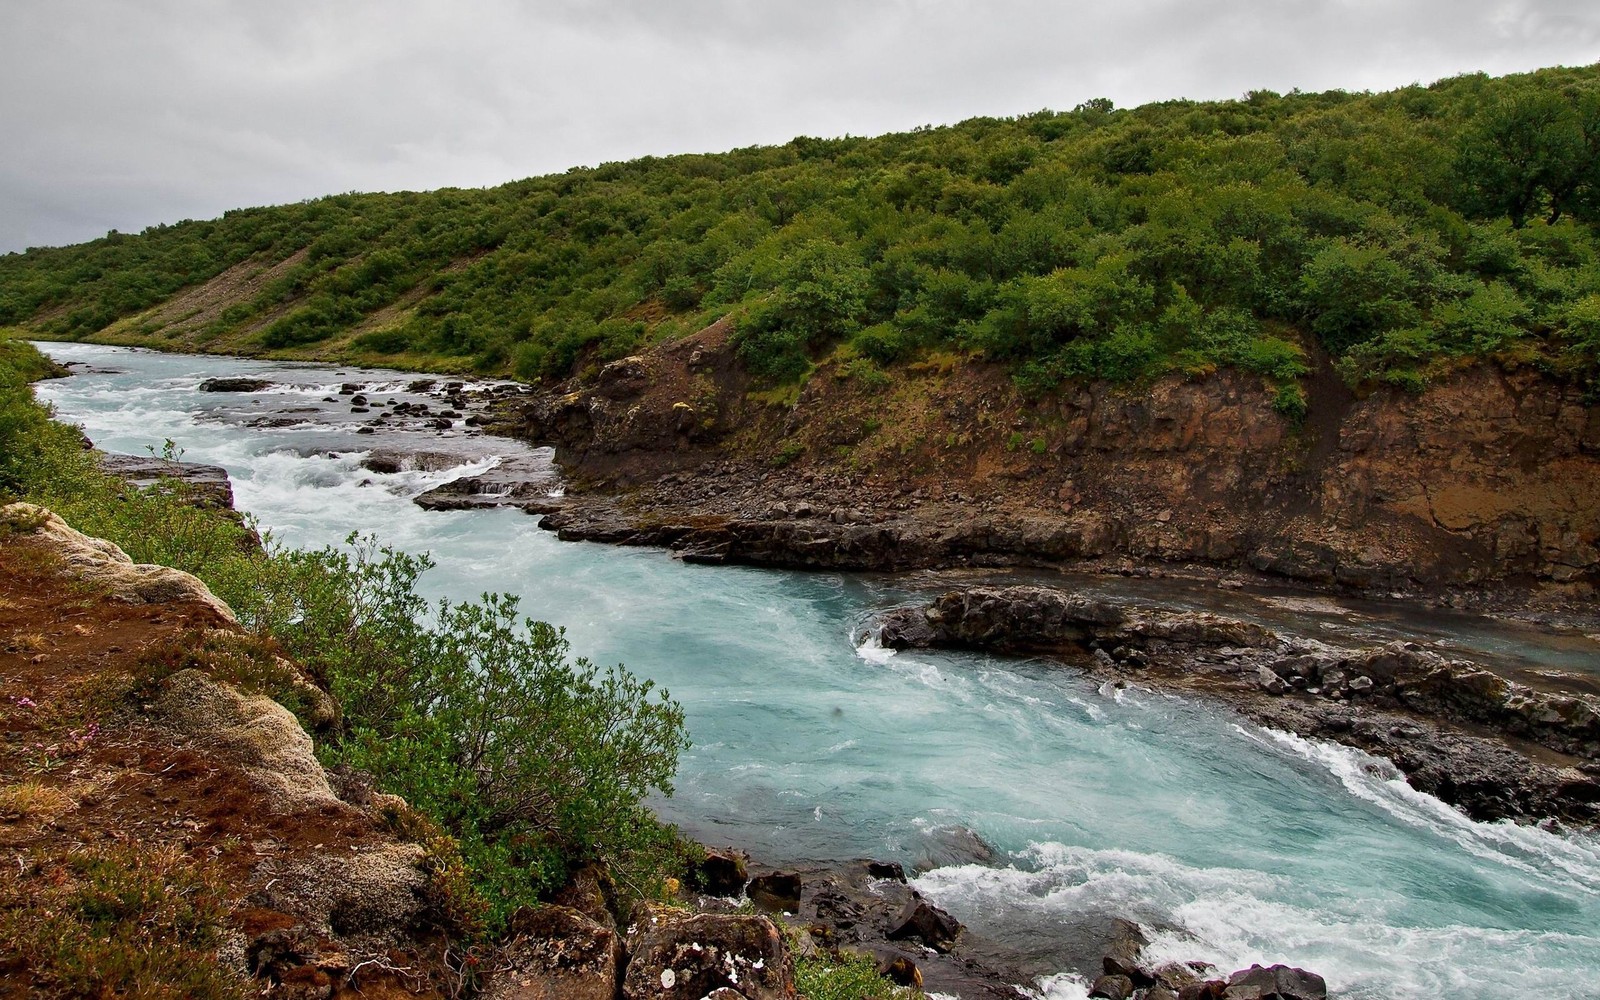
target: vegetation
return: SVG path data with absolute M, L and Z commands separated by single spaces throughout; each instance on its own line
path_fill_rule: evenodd
M 471 603 L 430 605 L 415 588 L 429 561 L 352 538 L 353 548 L 303 551 L 258 544 L 248 527 L 193 503 L 176 480 L 140 490 L 100 473 L 75 432 L 56 423 L 31 397 L 27 380 L 47 369 L 27 344 L 0 339 L 0 502 L 21 498 L 51 508 L 79 529 L 116 542 L 137 561 L 164 563 L 196 574 L 232 607 L 251 635 L 243 641 L 150 651 L 148 683 L 202 657 L 232 680 L 281 697 L 290 708 L 307 709 L 274 658 L 281 652 L 307 666 L 341 704 L 342 718 L 318 745 L 326 763 L 347 764 L 373 775 L 378 789 L 403 795 L 425 822 L 397 819 L 424 832 L 441 828 L 456 842 L 433 851 L 445 875 L 461 864 L 478 902 L 449 901 L 459 929 L 497 931 L 514 910 L 562 886 L 572 868 L 602 860 L 624 885 L 640 895 L 659 893 L 666 879 L 682 874 L 685 846 L 642 805 L 652 791 L 670 792 L 679 753 L 687 746 L 682 709 L 620 666 L 603 670 L 570 654 L 560 629 L 521 617 L 514 597 L 491 594 Z
M 0 937 L 31 971 L 33 995 L 50 998 L 135 997 L 147 1000 L 242 1000 L 254 992 L 242 978 L 217 961 L 229 901 L 224 883 L 206 864 L 173 847 L 114 844 L 77 849 L 60 855 L 19 857 L 0 879 Z
M 819 955 L 815 957 L 797 957 L 796 962 L 796 987 L 799 994 L 811 1000 L 914 1000 L 923 996 L 921 990 L 896 986 L 878 973 L 874 961 L 864 956 L 841 955 L 836 958 Z
M 748 367 L 775 383 L 799 378 L 841 342 L 882 367 L 955 351 L 1004 361 L 1028 389 L 1045 393 L 1066 378 L 1130 379 L 1230 366 L 1261 375 L 1290 414 L 1305 407 L 1297 382 L 1319 350 L 1334 357 L 1347 379 L 1416 387 L 1461 363 L 1535 365 L 1600 392 L 1600 72 L 1595 66 L 1497 78 L 1474 74 L 1381 94 L 1252 92 L 1233 102 L 1168 101 L 1125 111 L 1099 99 L 1074 108 L 861 139 L 800 138 L 781 146 L 607 164 L 480 190 L 323 198 L 0 258 L 0 320 L 61 337 L 103 337 L 165 346 L 468 366 L 532 378 L 565 376 L 731 315 Z M 216 314 L 152 315 L 151 307 L 234 266 L 277 267 Z

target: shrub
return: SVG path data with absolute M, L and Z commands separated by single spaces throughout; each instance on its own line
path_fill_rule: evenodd
M 497 928 L 518 907 L 561 885 L 571 868 L 601 860 L 643 896 L 655 892 L 677 844 L 674 833 L 657 822 L 642 803 L 651 792 L 670 794 L 679 753 L 687 747 L 682 709 L 664 693 L 618 666 L 603 670 L 585 659 L 573 659 L 561 629 L 519 616 L 516 597 L 494 593 L 472 603 L 428 605 L 415 588 L 430 561 L 351 536 L 351 551 L 290 552 L 280 557 L 286 569 L 271 583 L 255 617 L 324 678 L 344 711 L 344 735 L 324 756 L 375 775 L 382 790 L 399 794 L 458 838 L 473 884 L 489 903 L 489 924 Z

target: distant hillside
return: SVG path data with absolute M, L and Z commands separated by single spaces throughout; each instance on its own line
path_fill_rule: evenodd
M 41 334 L 189 350 L 341 359 L 562 378 L 729 318 L 743 363 L 767 383 L 797 382 L 824 355 L 860 373 L 954 352 L 1007 362 L 1030 393 L 1076 378 L 1130 379 L 1231 366 L 1259 374 L 1291 417 L 1303 410 L 1307 355 L 1327 351 L 1350 382 L 1379 381 L 1419 390 L 1434 376 L 1477 358 L 1530 366 L 1600 389 L 1600 66 L 1495 78 L 1474 74 L 1382 94 L 1253 92 L 1234 102 L 1173 101 L 1120 111 L 1108 102 L 870 138 L 798 139 L 782 146 L 616 163 L 479 190 L 333 197 L 109 236 L 78 246 L 0 257 L 0 320 Z

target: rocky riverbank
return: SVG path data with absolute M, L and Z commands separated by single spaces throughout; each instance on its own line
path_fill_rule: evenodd
M 1587 826 L 1600 821 L 1600 696 L 1576 690 L 1536 689 L 1478 665 L 1406 641 L 1356 649 L 1277 633 L 1258 624 L 1213 614 L 1126 606 L 1041 586 L 950 590 L 928 604 L 889 611 L 878 624 L 880 642 L 893 649 L 947 646 L 1049 654 L 1117 683 L 1179 690 L 1222 700 L 1262 725 L 1307 737 L 1333 740 L 1390 760 L 1411 785 L 1455 805 L 1476 819 L 1563 820 Z
M 760 390 L 738 363 L 726 325 L 605 366 L 586 379 L 504 402 L 496 411 L 497 429 L 554 448 L 570 487 L 559 511 L 540 499 L 532 505 L 562 537 L 669 547 L 690 559 L 807 568 L 894 570 L 940 566 L 1169 567 L 1192 565 L 1351 593 L 1425 595 L 1453 602 L 1582 607 L 1592 602 L 1600 572 L 1600 496 L 1588 487 L 1600 477 L 1600 410 L 1537 373 L 1467 369 L 1417 397 L 1387 390 L 1357 399 L 1324 363 L 1310 383 L 1310 415 L 1299 425 L 1272 410 L 1270 392 L 1237 373 L 1167 380 L 1134 389 L 1094 383 L 1051 399 L 1025 398 L 999 367 L 954 358 L 864 380 L 842 361 L 825 360 L 792 395 Z

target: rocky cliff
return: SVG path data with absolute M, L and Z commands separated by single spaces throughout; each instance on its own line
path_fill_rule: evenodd
M 795 393 L 758 391 L 736 360 L 727 327 L 719 324 L 685 340 L 606 365 L 585 382 L 566 384 L 505 415 L 516 434 L 553 446 L 579 497 L 551 515 L 550 526 L 577 537 L 673 546 L 696 557 L 789 565 L 879 568 L 996 563 L 1053 564 L 1123 558 L 1162 562 L 1195 562 L 1374 592 L 1524 583 L 1576 599 L 1593 592 L 1600 571 L 1600 411 L 1567 387 L 1530 370 L 1462 369 L 1419 396 L 1386 389 L 1358 399 L 1325 365 L 1309 382 L 1310 410 L 1303 423 L 1275 411 L 1273 394 L 1255 378 L 1227 371 L 1127 387 L 1092 382 L 1043 398 L 1025 397 L 999 367 L 949 356 L 888 373 L 839 358 L 823 361 Z

